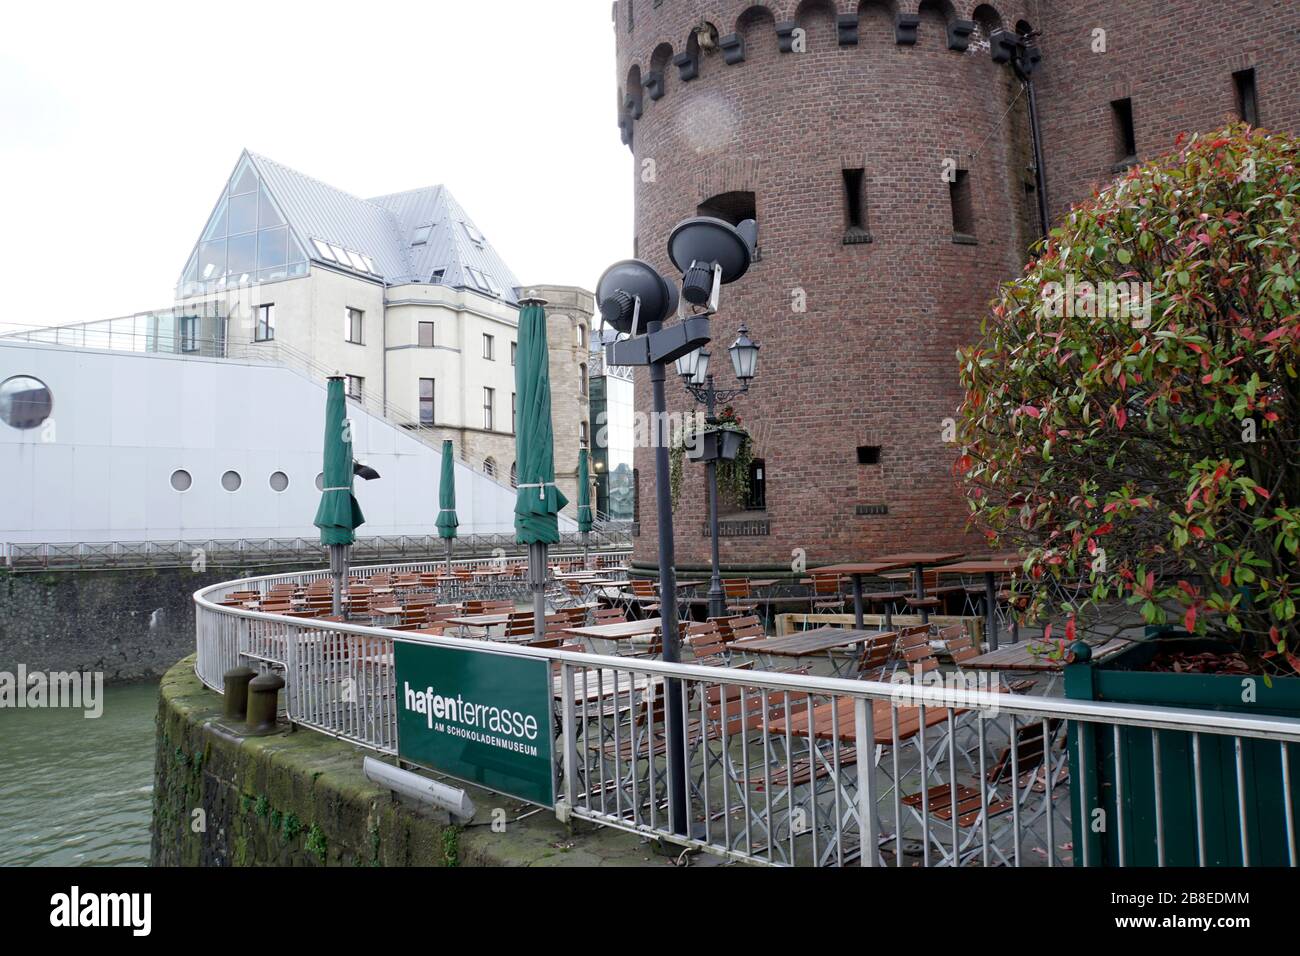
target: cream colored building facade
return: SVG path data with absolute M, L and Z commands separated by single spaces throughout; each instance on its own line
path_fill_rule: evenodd
M 350 399 L 432 445 L 451 438 L 459 460 L 503 484 L 512 484 L 515 464 L 515 354 L 520 300 L 546 299 L 557 482 L 576 510 L 578 449 L 590 441 L 588 362 L 594 300 L 590 292 L 575 287 L 521 284 L 448 191 L 440 186 L 369 200 L 354 197 L 247 151 L 240 159 L 177 285 L 179 310 L 206 317 L 194 320 L 214 352 L 293 366 L 317 379 L 334 374 L 346 376 Z

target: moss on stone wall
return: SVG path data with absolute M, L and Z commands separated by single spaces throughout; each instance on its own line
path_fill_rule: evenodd
M 467 788 L 479 812 L 474 821 L 454 826 L 445 812 L 403 801 L 364 777 L 361 761 L 367 750 L 306 729 L 246 739 L 221 728 L 221 698 L 197 680 L 193 655 L 177 663 L 161 679 L 157 727 L 151 864 L 167 866 L 514 866 L 667 865 L 663 857 L 653 856 L 640 838 L 621 831 L 586 824 L 564 827 L 553 814 L 485 790 Z

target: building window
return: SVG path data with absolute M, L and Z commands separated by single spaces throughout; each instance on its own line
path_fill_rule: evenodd
M 580 395 L 584 396 L 588 395 L 588 368 L 586 363 L 580 363 L 579 368 L 580 380 L 579 384 L 580 388 Z
M 264 304 L 256 307 L 255 332 L 255 342 L 273 341 L 275 336 L 275 321 L 274 304 Z
M 189 472 L 179 468 L 170 475 L 170 484 L 173 489 L 178 492 L 185 492 L 189 490 L 192 485 L 192 478 Z
M 269 484 L 272 490 L 277 493 L 282 493 L 287 490 L 289 483 L 289 477 L 283 472 L 277 471 L 272 473 L 269 479 Z
M 425 245 L 429 238 L 432 229 L 432 225 L 426 225 L 418 227 L 415 231 L 412 242 L 413 246 Z
M 513 434 L 517 432 L 517 393 L 512 392 L 511 403 L 511 433 Z
M 954 241 L 973 240 L 975 233 L 975 226 L 969 174 L 969 170 L 956 170 L 953 179 L 949 184 L 951 210 Z
M 518 483 L 518 479 L 517 462 L 512 462 L 510 470 L 510 484 L 512 488 L 516 488 Z
M 346 396 L 359 402 L 363 400 L 364 377 L 353 375 L 345 375 Z
M 579 348 L 585 348 L 587 344 L 586 335 L 586 327 L 580 322 L 576 327 L 576 343 Z
M 363 311 L 347 307 L 345 321 L 345 338 L 347 342 L 354 344 L 364 344 L 363 337 L 363 321 L 364 315 Z
M 492 457 L 489 457 L 484 460 L 484 464 L 483 466 L 485 474 L 490 477 L 495 478 L 497 469 L 496 462 Z
M 495 389 L 484 387 L 484 429 L 490 431 L 494 430 L 494 419 Z
M 1137 154 L 1132 103 L 1130 97 L 1111 102 L 1115 144 L 1116 164 L 1126 164 L 1135 160 Z
M 632 506 L 632 519 L 635 524 L 640 521 L 640 492 L 639 469 L 633 469 Z
M 423 321 L 418 323 L 418 346 L 421 348 L 433 348 L 435 343 L 434 328 L 434 322 Z
M 195 316 L 182 316 L 180 320 L 179 336 L 180 340 L 179 346 L 182 352 L 193 352 L 198 350 L 198 334 L 199 318 Z
M 487 334 L 483 334 L 483 357 L 488 360 L 495 360 L 495 347 L 494 336 Z
M 765 461 L 761 459 L 753 459 L 750 464 L 749 475 L 749 490 L 744 503 L 744 510 L 751 511 L 764 511 L 766 507 L 765 476 Z
M 435 421 L 435 380 L 431 378 L 419 378 L 419 424 L 424 425 L 433 425 Z
M 871 238 L 868 228 L 864 168 L 842 169 L 843 184 L 845 200 L 845 232 L 843 238 L 843 244 L 870 242 Z
M 517 356 L 517 342 L 511 340 L 510 347 L 510 362 L 512 367 L 516 366 Z
M 229 470 L 222 475 L 221 482 L 222 487 L 227 491 L 232 493 L 238 491 L 242 485 L 242 478 L 237 471 Z
M 588 422 L 584 421 L 579 421 L 579 432 L 580 444 L 582 447 L 586 447 L 588 443 L 588 438 L 589 434 L 588 429 Z
M 874 465 L 880 463 L 881 450 L 880 446 L 858 446 L 857 451 L 857 459 L 859 464 L 868 465 Z
M 441 284 L 445 275 L 445 269 L 438 269 L 433 272 L 431 276 L 430 283 L 436 285 Z
M 1238 118 L 1252 126 L 1259 125 L 1256 85 L 1256 77 L 1254 67 L 1232 73 L 1236 98 Z

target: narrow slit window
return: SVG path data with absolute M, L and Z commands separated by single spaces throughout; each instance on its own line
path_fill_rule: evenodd
M 864 169 L 844 169 L 842 173 L 846 215 L 844 243 L 849 244 L 871 241 L 871 237 L 868 228 Z
M 1252 126 L 1257 126 L 1259 122 L 1256 86 L 1256 77 L 1254 67 L 1232 73 L 1236 97 L 1238 119 Z
M 1122 163 L 1135 159 L 1137 153 L 1132 105 L 1131 99 L 1125 98 L 1111 102 L 1114 126 L 1116 161 Z
M 949 186 L 954 239 L 972 239 L 975 234 L 975 225 L 969 173 L 969 170 L 957 170 Z

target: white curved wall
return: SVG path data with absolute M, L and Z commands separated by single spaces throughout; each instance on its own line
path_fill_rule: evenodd
M 40 378 L 53 392 L 52 426 L 20 431 L 0 422 L 0 541 L 19 543 L 317 537 L 312 521 L 320 498 L 314 482 L 320 470 L 325 390 L 291 370 L 273 365 L 162 355 L 105 351 L 0 341 L 0 381 L 22 373 Z M 360 536 L 435 534 L 440 453 L 349 403 L 356 456 L 380 472 L 380 481 L 356 481 L 357 495 L 367 519 Z M 457 463 L 457 500 L 461 534 L 513 532 L 514 492 Z M 190 472 L 194 483 L 184 494 L 173 490 L 169 478 L 177 468 Z M 229 469 L 240 473 L 243 485 L 233 494 L 222 487 L 221 477 Z M 290 485 L 280 494 L 268 482 L 276 470 L 288 474 Z M 573 530 L 573 522 L 561 517 L 562 529 Z

